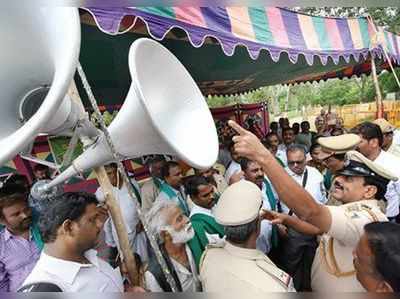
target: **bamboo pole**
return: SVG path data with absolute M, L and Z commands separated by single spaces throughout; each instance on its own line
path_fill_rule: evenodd
M 105 198 L 105 204 L 109 212 L 116 230 L 119 245 L 118 249 L 123 258 L 122 260 L 127 268 L 129 278 L 133 286 L 139 286 L 141 280 L 133 254 L 133 248 L 130 246 L 127 231 L 119 204 L 114 196 L 111 183 L 103 166 L 94 168 L 96 176 Z M 72 100 L 78 103 L 81 107 L 82 114 L 86 113 L 81 99 L 77 90 L 75 82 L 72 80 L 68 93 Z M 87 141 L 86 136 L 80 136 L 81 140 L 85 144 Z
M 119 249 L 123 258 L 122 260 L 127 268 L 130 281 L 134 286 L 139 286 L 140 279 L 139 274 L 133 253 L 133 249 L 130 245 L 127 231 L 119 204 L 115 198 L 113 193 L 112 186 L 107 175 L 105 170 L 103 166 L 94 168 L 95 173 L 100 186 L 103 192 L 105 199 L 105 203 L 107 207 L 111 217 L 117 233 L 119 246 Z
M 379 118 L 383 118 L 384 116 L 384 110 L 382 96 L 379 85 L 376 69 L 376 66 L 375 61 L 372 55 L 371 56 L 371 63 L 373 80 L 376 92 L 376 100 L 377 112 L 376 117 Z

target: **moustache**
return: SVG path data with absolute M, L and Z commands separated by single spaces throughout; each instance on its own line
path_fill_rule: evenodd
M 25 226 L 30 225 L 32 222 L 32 217 L 28 217 L 26 218 L 23 220 L 22 220 L 20 225 Z
M 335 188 L 337 188 L 343 190 L 344 190 L 344 188 L 342 184 L 336 180 L 334 183 Z
M 263 176 L 260 176 L 256 177 L 256 180 L 263 180 L 264 177 Z

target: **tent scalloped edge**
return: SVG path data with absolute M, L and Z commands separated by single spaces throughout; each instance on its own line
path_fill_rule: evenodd
M 292 49 L 284 49 L 273 46 L 267 46 L 254 42 L 237 38 L 237 42 L 232 46 L 224 42 L 222 37 L 215 34 L 207 33 L 202 34 L 201 38 L 195 38 L 193 32 L 188 29 L 191 25 L 189 24 L 185 27 L 178 25 L 172 25 L 164 26 L 161 32 L 157 33 L 153 25 L 144 17 L 137 14 L 148 14 L 144 12 L 138 12 L 131 8 L 132 13 L 122 12 L 117 20 L 113 22 L 112 28 L 107 28 L 104 23 L 100 22 L 97 17 L 92 8 L 83 7 L 81 8 L 91 14 L 97 26 L 103 33 L 114 36 L 126 33 L 133 29 L 139 19 L 145 24 L 148 34 L 154 39 L 160 41 L 164 39 L 171 30 L 176 29 L 180 29 L 185 33 L 191 45 L 196 48 L 202 47 L 207 38 L 212 38 L 217 41 L 225 55 L 230 56 L 234 55 L 236 47 L 241 46 L 245 47 L 251 59 L 257 60 L 262 50 L 267 51 L 274 62 L 278 62 L 282 54 L 287 53 L 290 63 L 297 64 L 300 54 L 304 57 L 308 65 L 314 65 L 314 58 L 319 58 L 322 65 L 326 66 L 329 58 L 333 61 L 335 65 L 339 64 L 340 58 L 344 59 L 347 64 L 353 58 L 357 63 L 363 58 L 365 61 L 370 54 L 375 58 L 381 59 L 384 55 L 382 45 L 372 49 L 365 48 L 358 50 L 352 50 L 352 53 L 323 53 L 316 51 L 311 51 L 314 53 L 308 53 L 304 51 Z M 121 26 L 122 21 L 125 16 L 134 16 L 133 22 L 126 28 L 122 32 L 118 31 Z M 389 58 L 400 65 L 400 56 L 397 57 L 391 53 L 388 53 Z M 157 30 L 161 30 L 160 25 Z M 164 17 L 157 16 L 159 19 Z M 202 31 L 208 31 L 204 29 Z

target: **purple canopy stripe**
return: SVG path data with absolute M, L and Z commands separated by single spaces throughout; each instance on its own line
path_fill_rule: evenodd
M 103 32 L 113 35 L 125 33 L 134 27 L 138 17 L 146 24 L 149 35 L 156 40 L 162 40 L 172 28 L 179 28 L 185 31 L 190 42 L 195 47 L 201 47 L 207 37 L 213 37 L 218 41 L 226 55 L 233 56 L 236 46 L 241 45 L 246 47 L 252 59 L 257 59 L 261 50 L 265 49 L 269 52 L 273 61 L 277 62 L 282 52 L 286 52 L 291 62 L 296 63 L 300 54 L 304 55 L 308 64 L 313 65 L 315 57 L 319 57 L 323 65 L 327 64 L 329 58 L 337 65 L 341 57 L 348 63 L 352 56 L 358 63 L 361 58 L 366 59 L 370 53 L 375 57 L 383 58 L 383 48 L 387 51 L 388 55 L 396 64 L 400 64 L 400 37 L 384 30 L 384 45 L 375 45 L 371 42 L 375 35 L 372 24 L 365 18 L 329 18 L 306 15 L 281 8 L 271 7 L 166 7 L 99 8 L 84 8 L 92 14 L 98 26 Z M 134 18 L 131 24 L 120 33 L 121 24 L 125 16 L 133 16 Z

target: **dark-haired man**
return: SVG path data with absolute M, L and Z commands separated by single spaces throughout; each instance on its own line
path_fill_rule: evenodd
M 225 178 L 212 167 L 210 168 L 202 170 L 200 169 L 195 169 L 195 174 L 203 177 L 210 183 L 215 187 L 215 191 L 217 192 L 218 196 L 222 194 L 223 192 L 228 186 L 227 181 L 226 183 Z
M 187 181 L 186 186 L 187 192 L 194 204 L 191 211 L 190 218 L 195 234 L 194 238 L 189 241 L 189 245 L 193 253 L 197 266 L 199 265 L 200 259 L 203 252 L 208 244 L 218 242 L 224 235 L 224 228 L 216 222 L 212 210 L 216 202 L 214 188 L 204 177 L 198 176 L 193 176 Z
M 24 186 L 13 184 L 6 184 L 0 190 L 0 223 L 5 226 L 0 232 L 0 292 L 16 291 L 21 285 L 32 270 L 40 256 L 40 252 L 43 246 L 39 230 L 36 224 L 33 220 L 31 208 L 28 205 L 27 194 Z
M 310 132 L 310 124 L 308 121 L 304 121 L 300 123 L 301 131 L 299 134 L 297 134 L 295 142 L 303 145 L 306 147 L 307 151 L 309 151 L 311 146 L 312 145 L 315 138 L 315 134 L 314 132 Z
M 177 162 L 173 161 L 168 161 L 164 163 L 161 169 L 161 176 L 163 180 L 160 189 L 160 193 L 155 200 L 172 200 L 178 203 L 184 214 L 184 215 L 189 216 L 190 212 L 188 204 L 186 198 L 186 194 L 183 185 L 183 179 L 182 170 L 180 166 Z
M 400 176 L 400 159 L 392 154 L 382 150 L 383 142 L 383 133 L 378 125 L 370 122 L 363 122 L 351 130 L 360 136 L 361 140 L 358 146 L 358 151 L 372 161 L 390 171 L 399 178 Z M 400 222 L 399 216 L 400 192 L 400 181 L 389 183 L 385 197 L 387 201 L 386 214 L 390 221 L 396 222 L 396 221 Z
M 287 166 L 287 158 L 286 154 L 287 148 L 288 146 L 294 143 L 295 139 L 295 134 L 293 129 L 289 127 L 285 128 L 284 128 L 282 132 L 282 137 L 283 143 L 278 146 L 278 148 L 276 156 L 282 161 L 285 166 Z
M 35 179 L 35 181 L 42 180 L 47 180 L 51 179 L 49 168 L 49 167 L 46 166 L 41 164 L 38 164 L 34 166 L 33 171 Z
M 309 234 L 317 234 L 322 235 L 319 247 L 314 260 L 312 270 L 312 290 L 326 292 L 351 291 L 362 291 L 362 287 L 356 278 L 353 264 L 352 251 L 360 238 L 365 224 L 377 221 L 387 221 L 386 217 L 379 208 L 377 199 L 383 198 L 389 181 L 398 179 L 389 172 L 355 151 L 347 152 L 347 159 L 345 168 L 339 172 L 335 182 L 333 191 L 336 198 L 346 204 L 337 207 L 320 205 L 313 200 L 310 194 L 292 179 L 288 175 L 276 161 L 272 154 L 268 152 L 255 136 L 232 121 L 230 125 L 240 134 L 234 137 L 236 151 L 241 155 L 257 161 L 262 165 L 265 172 L 269 177 L 280 198 L 300 219 L 294 217 L 286 216 L 286 224 L 293 227 L 298 231 Z
M 234 144 L 232 141 L 229 145 L 229 149 L 231 156 L 232 160 L 231 161 L 227 167 L 226 170 L 224 177 L 228 185 L 238 181 L 243 175 L 242 170 L 240 166 L 240 156 L 235 153 L 234 150 Z
M 364 228 L 364 232 L 357 246 L 353 252 L 354 265 L 356 272 L 357 279 L 368 292 L 400 292 L 400 225 L 388 222 L 374 222 L 367 224 Z
M 65 292 L 124 292 L 122 278 L 119 269 L 114 270 L 109 264 L 97 257 L 97 253 L 94 249 L 98 243 L 103 223 L 104 212 L 98 206 L 98 202 L 95 196 L 87 193 L 71 193 L 63 194 L 52 201 L 39 223 L 45 245 L 39 260 L 31 273 L 24 282 L 24 286 L 42 283 L 51 283 Z
M 150 173 L 151 178 L 144 183 L 141 189 L 142 201 L 142 210 L 145 214 L 149 210 L 160 192 L 161 185 L 162 181 L 161 174 L 161 169 L 165 161 L 165 157 L 161 155 L 157 155 L 149 159 L 146 163 Z
M 268 179 L 264 175 L 264 173 L 259 163 L 255 161 L 252 161 L 246 158 L 241 158 L 241 167 L 244 173 L 244 179 L 253 183 L 262 191 L 263 205 L 263 209 L 267 210 L 278 211 L 279 204 L 279 200 L 277 195 L 271 184 Z M 273 247 L 276 248 L 278 244 L 278 234 L 277 227 L 273 227 L 269 221 L 263 220 L 260 224 L 260 233 L 257 239 L 256 245 L 258 250 L 262 251 L 264 253 L 268 254 Z

